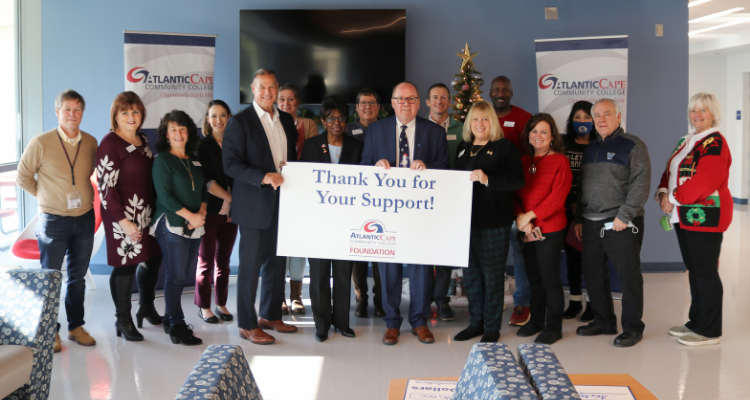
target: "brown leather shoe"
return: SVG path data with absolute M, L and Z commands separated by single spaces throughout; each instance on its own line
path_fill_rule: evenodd
M 285 324 L 282 320 L 270 321 L 260 317 L 258 319 L 258 327 L 265 329 L 271 329 L 277 332 L 284 333 L 290 333 L 295 332 L 299 329 L 296 326 Z
M 434 336 L 426 325 L 423 325 L 412 329 L 412 333 L 417 336 L 419 341 L 427 344 L 434 343 Z
M 61 340 L 59 333 L 56 332 L 55 334 L 54 349 L 53 348 L 54 353 L 62 352 L 61 351 L 62 347 Z
M 276 339 L 272 336 L 266 333 L 262 329 L 258 328 L 252 330 L 248 330 L 240 328 L 239 331 L 239 336 L 244 339 L 248 340 L 254 344 L 263 345 L 274 343 Z
M 68 332 L 68 340 L 76 342 L 80 345 L 85 346 L 92 346 L 96 344 L 95 339 L 81 326 L 80 326 L 71 331 Z
M 385 333 L 383 336 L 382 340 L 383 344 L 388 345 L 394 345 L 398 343 L 398 338 L 400 334 L 400 329 L 392 328 L 387 328 Z

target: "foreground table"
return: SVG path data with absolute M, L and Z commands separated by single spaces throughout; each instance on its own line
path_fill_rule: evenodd
M 655 396 L 636 380 L 628 374 L 568 374 L 574 385 L 592 385 L 615 386 L 629 386 L 636 400 L 658 400 Z M 392 379 L 389 384 L 388 396 L 388 400 L 403 400 L 408 379 Z M 459 377 L 455 376 L 453 377 L 419 378 L 410 378 L 413 379 L 457 381 Z

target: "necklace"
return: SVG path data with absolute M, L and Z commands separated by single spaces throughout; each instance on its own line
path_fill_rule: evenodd
M 180 158 L 180 163 L 185 167 L 189 174 L 191 180 L 192 190 L 193 191 L 195 191 L 194 181 L 193 176 L 191 172 L 189 158 L 186 163 L 184 163 L 182 162 L 182 158 L 178 157 L 179 160 Z
M 538 161 L 534 162 L 533 161 L 534 156 L 533 158 L 532 156 L 532 164 L 529 169 L 529 171 L 531 174 L 535 174 L 537 171 L 536 165 L 547 155 L 549 154 L 549 149 Z
M 489 141 L 483 145 L 475 152 L 473 150 L 474 145 L 472 145 L 472 150 L 470 150 L 470 157 L 473 157 L 477 155 L 486 145 Z

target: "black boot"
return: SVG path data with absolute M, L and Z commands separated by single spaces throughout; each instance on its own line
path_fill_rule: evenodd
M 583 302 L 579 301 L 570 300 L 569 303 L 568 308 L 564 311 L 563 315 L 563 319 L 574 319 L 582 309 L 582 303 Z
M 110 277 L 110 287 L 116 310 L 116 320 L 115 324 L 117 337 L 124 336 L 127 341 L 142 341 L 143 337 L 138 331 L 133 323 L 131 312 L 131 304 L 133 275 L 124 275 L 118 276 L 113 273 Z
M 187 346 L 199 345 L 204 342 L 199 338 L 194 336 L 193 333 L 192 328 L 184 323 L 180 323 L 173 326 L 171 326 L 169 334 L 172 343 L 177 344 L 181 343 Z
M 162 255 L 151 258 L 148 262 L 139 264 L 136 273 L 136 278 L 140 296 L 139 307 L 136 313 L 137 326 L 142 329 L 142 324 L 144 317 L 151 325 L 157 325 L 161 324 L 163 319 L 158 313 L 154 306 L 155 290 L 159 275 L 159 271 L 162 260 Z
M 170 318 L 166 311 L 163 317 L 163 329 L 165 334 L 169 334 L 170 332 L 171 325 L 170 324 Z

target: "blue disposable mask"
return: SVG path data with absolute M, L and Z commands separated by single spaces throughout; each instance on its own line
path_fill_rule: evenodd
M 583 122 L 573 121 L 574 128 L 577 134 L 581 136 L 585 136 L 589 134 L 592 130 L 593 126 L 593 122 Z

